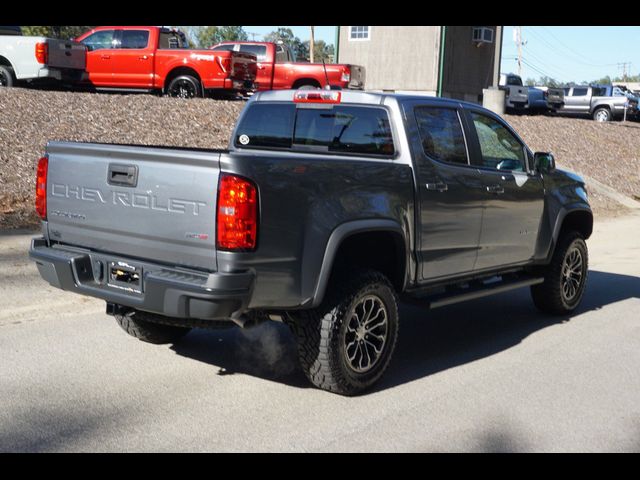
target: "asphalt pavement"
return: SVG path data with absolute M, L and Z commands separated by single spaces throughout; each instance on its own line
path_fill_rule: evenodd
M 0 452 L 99 451 L 214 451 L 271 452 L 391 451 L 414 452 L 463 451 L 640 452 L 640 214 L 614 219 L 597 219 L 594 235 L 589 242 L 591 267 L 585 301 L 574 316 L 563 318 L 546 317 L 535 311 L 527 289 L 431 311 L 402 304 L 399 344 L 390 368 L 376 389 L 360 398 L 345 398 L 311 388 L 298 366 L 293 338 L 285 326 L 272 322 L 250 330 L 193 331 L 176 345 L 154 346 L 130 338 L 104 311 L 104 302 L 60 291 L 43 282 L 26 254 L 32 233 L 0 234 Z

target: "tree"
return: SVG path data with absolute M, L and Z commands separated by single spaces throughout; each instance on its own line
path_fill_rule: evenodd
M 309 53 L 307 45 L 294 35 L 292 30 L 288 28 L 284 28 L 280 27 L 275 31 L 264 36 L 264 41 L 269 42 L 276 42 L 280 41 L 289 46 L 298 60 L 304 60 L 308 59 Z
M 334 46 L 331 44 L 326 44 L 326 42 L 322 40 L 315 40 L 314 51 L 314 60 L 316 63 L 320 63 L 324 60 L 325 63 L 329 63 L 333 60 L 334 54 Z M 308 41 L 303 42 L 303 43 L 308 53 L 310 46 L 310 42 Z
M 93 26 L 23 26 L 22 29 L 23 35 L 28 36 L 43 36 L 53 38 L 65 39 L 66 40 L 75 38 L 95 27 Z
M 225 41 L 246 41 L 248 37 L 247 33 L 243 30 L 242 26 L 205 26 L 201 27 L 197 27 L 192 33 L 195 38 L 196 42 L 200 48 L 208 48 L 218 43 Z

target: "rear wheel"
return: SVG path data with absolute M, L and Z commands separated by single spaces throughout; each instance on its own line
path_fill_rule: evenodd
M 15 83 L 15 78 L 13 68 L 6 66 L 0 65 L 0 87 L 13 87 Z
M 598 122 L 606 122 L 611 121 L 612 117 L 611 111 L 608 108 L 602 107 L 595 110 L 593 116 L 594 120 Z
M 173 79 L 169 84 L 167 88 L 167 95 L 176 98 L 190 99 L 202 96 L 202 87 L 200 81 L 191 75 L 182 75 Z
M 370 388 L 381 378 L 388 366 L 396 344 L 399 326 L 397 300 L 394 289 L 386 277 L 375 271 L 366 270 L 343 276 L 329 293 L 321 306 L 314 310 L 290 315 L 289 322 L 298 340 L 299 359 L 306 376 L 316 386 L 327 391 L 350 396 L 359 394 Z
M 532 286 L 531 291 L 534 303 L 538 309 L 546 313 L 557 315 L 569 314 L 577 308 L 581 301 L 585 290 L 588 273 L 588 251 L 583 235 L 574 231 L 566 234 L 560 239 L 550 264 L 544 270 L 544 283 Z
M 161 323 L 157 323 L 153 320 L 163 321 L 161 317 L 153 314 L 137 311 L 133 311 L 125 314 L 119 314 L 115 315 L 116 320 L 120 327 L 133 337 L 145 342 L 155 344 L 164 344 L 175 343 L 189 332 L 192 328 L 175 326 Z

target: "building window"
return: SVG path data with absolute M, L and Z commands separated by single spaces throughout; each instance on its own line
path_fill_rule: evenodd
M 350 32 L 349 39 L 353 41 L 365 41 L 370 39 L 370 32 L 371 26 L 350 26 Z

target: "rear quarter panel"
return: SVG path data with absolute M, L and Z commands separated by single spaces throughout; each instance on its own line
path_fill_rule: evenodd
M 392 161 L 278 152 L 270 153 L 256 151 L 256 153 L 236 153 L 221 156 L 221 171 L 234 173 L 253 180 L 259 187 L 260 218 L 257 252 L 243 254 L 218 252 L 218 271 L 232 271 L 236 269 L 254 269 L 258 275 L 251 308 L 283 307 L 292 308 L 308 304 L 313 296 L 319 279 L 322 264 L 330 235 L 341 225 L 365 219 L 393 220 L 411 245 L 413 236 L 413 180 L 411 167 Z

